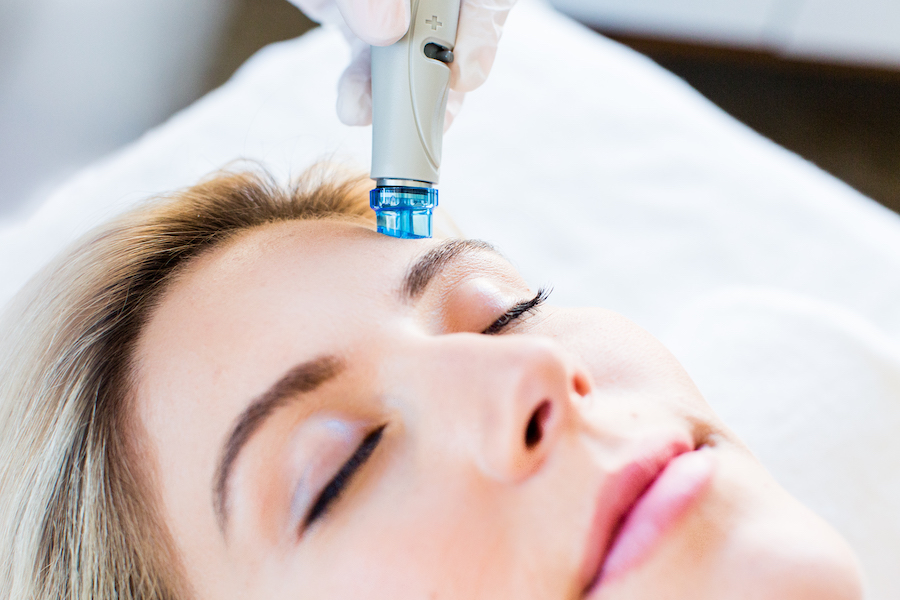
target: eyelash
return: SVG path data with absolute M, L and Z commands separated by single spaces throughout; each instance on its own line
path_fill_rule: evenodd
M 383 425 L 366 436 L 354 453 L 325 487 L 318 497 L 302 523 L 304 529 L 308 527 L 327 512 L 333 503 L 338 500 L 340 496 L 355 474 L 365 463 L 369 459 L 381 440 L 385 426 Z
M 490 335 L 499 333 L 511 324 L 526 315 L 534 312 L 549 296 L 552 289 L 541 287 L 532 299 L 520 302 L 514 305 L 482 332 L 484 334 Z

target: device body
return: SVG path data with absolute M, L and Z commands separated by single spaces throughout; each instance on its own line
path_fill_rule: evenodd
M 386 47 L 373 46 L 371 55 L 373 127 L 372 164 L 371 176 L 377 182 L 370 195 L 370 204 L 376 212 L 378 231 L 395 237 L 406 238 L 431 237 L 432 212 L 439 202 L 436 186 L 439 180 L 444 119 L 449 91 L 450 73 L 449 63 L 453 60 L 452 51 L 455 46 L 460 0 L 412 0 L 409 31 L 398 42 Z

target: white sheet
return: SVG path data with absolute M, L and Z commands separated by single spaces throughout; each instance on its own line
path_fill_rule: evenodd
M 524 2 L 512 12 L 491 79 L 468 99 L 461 116 L 445 138 L 441 201 L 466 234 L 496 242 L 535 283 L 553 282 L 557 303 L 601 305 L 622 312 L 661 338 L 678 355 L 714 407 L 744 437 L 784 486 L 836 525 L 858 550 L 868 574 L 872 600 L 900 599 L 900 411 L 900 219 L 809 164 L 744 128 L 652 62 L 592 33 L 536 3 Z M 283 180 L 320 158 L 339 158 L 368 168 L 369 130 L 341 127 L 333 112 L 335 83 L 348 54 L 336 32 L 320 31 L 261 51 L 227 84 L 117 154 L 87 170 L 58 191 L 26 222 L 5 224 L 0 234 L 0 302 L 4 302 L 36 269 L 88 227 L 151 194 L 190 184 L 239 156 L 260 161 Z

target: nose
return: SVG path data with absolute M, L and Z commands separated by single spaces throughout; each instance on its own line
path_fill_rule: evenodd
M 574 416 L 573 403 L 591 392 L 590 377 L 574 358 L 550 339 L 537 336 L 513 336 L 493 337 L 471 334 L 455 334 L 443 337 L 440 406 L 449 411 L 445 423 L 453 423 L 478 468 L 488 477 L 507 483 L 519 483 L 537 473 L 550 455 L 560 436 L 572 423 Z

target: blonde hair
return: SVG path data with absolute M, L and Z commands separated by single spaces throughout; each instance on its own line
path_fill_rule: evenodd
M 153 201 L 94 231 L 37 276 L 15 300 L 0 325 L 0 551 L 0 598 L 33 599 L 182 598 L 190 594 L 182 579 L 173 545 L 156 511 L 155 496 L 147 475 L 132 458 L 139 449 L 127 404 L 133 345 L 167 282 L 191 259 L 242 231 L 277 221 L 329 218 L 353 219 L 371 225 L 375 218 L 367 203 L 368 178 L 343 176 L 320 166 L 309 171 L 291 189 L 283 189 L 261 173 L 223 174 L 184 191 Z

